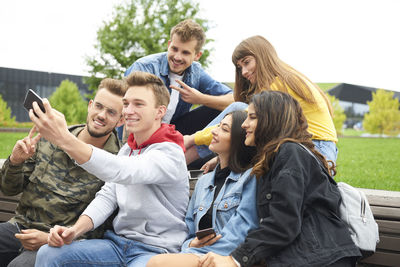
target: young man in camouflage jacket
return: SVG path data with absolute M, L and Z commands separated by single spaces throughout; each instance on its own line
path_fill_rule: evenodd
M 38 135 L 34 136 L 36 130 L 35 126 L 24 139 L 17 141 L 10 156 L 4 164 L 0 174 L 0 190 L 6 195 L 16 195 L 22 192 L 15 216 L 8 222 L 0 223 L 0 266 L 34 266 L 37 251 L 42 245 L 47 243 L 49 229 L 55 225 L 73 225 L 85 208 L 93 199 L 104 183 L 96 177 L 78 166 L 72 158 L 57 146 L 53 145 Z M 86 125 L 79 125 L 68 128 L 70 132 L 83 142 L 116 154 L 120 147 L 114 128 L 122 124 L 122 98 L 126 90 L 126 86 L 124 82 L 112 79 L 103 79 L 94 100 L 90 100 Z M 102 236 L 104 228 L 100 228 L 93 232 L 83 238 L 98 238 Z M 19 234 L 17 224 L 21 230 Z

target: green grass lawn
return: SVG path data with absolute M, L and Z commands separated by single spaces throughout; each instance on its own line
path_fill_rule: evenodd
M 340 138 L 338 144 L 339 153 L 337 163 L 337 174 L 335 178 L 338 181 L 344 181 L 356 187 L 400 191 L 400 139 L 396 138 Z
M 0 158 L 2 159 L 7 158 L 10 154 L 17 140 L 24 138 L 29 133 L 21 132 L 0 132 Z
M 337 165 L 337 174 L 335 178 L 338 181 L 344 181 L 356 187 L 400 191 L 400 139 L 396 138 L 376 138 L 344 137 L 339 139 L 338 145 L 339 151 Z M 0 158 L 7 158 L 11 152 L 16 141 L 25 137 L 28 133 L 10 133 L 0 132 Z

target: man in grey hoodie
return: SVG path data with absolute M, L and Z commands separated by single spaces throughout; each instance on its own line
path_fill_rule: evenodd
M 40 249 L 37 256 L 36 266 L 74 266 L 104 264 L 111 266 L 145 266 L 150 257 L 156 254 L 178 251 L 187 234 L 187 230 L 184 219 L 189 197 L 188 174 L 184 154 L 183 136 L 170 125 L 161 123 L 169 101 L 169 93 L 160 78 L 148 73 L 134 72 L 126 78 L 128 89 L 123 99 L 123 114 L 127 131 L 130 133 L 127 143 L 122 147 L 117 156 L 98 149 L 80 141 L 68 131 L 63 115 L 52 109 L 48 101 L 44 99 L 45 113 L 34 103 L 34 110 L 38 117 L 30 110 L 30 117 L 42 136 L 68 153 L 80 166 L 106 183 L 72 227 L 56 226 L 50 230 L 48 244 Z M 72 241 L 83 234 L 94 229 L 109 217 L 118 207 L 118 212 L 113 222 L 114 231 L 105 232 L 104 239 L 77 241 Z

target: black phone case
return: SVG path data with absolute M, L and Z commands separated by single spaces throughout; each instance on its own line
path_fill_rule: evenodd
M 214 234 L 215 237 L 215 232 L 213 228 L 206 228 L 208 229 L 204 229 L 199 231 L 195 233 L 197 238 L 200 239 L 201 239 L 206 236 L 212 234 Z
M 24 106 L 28 111 L 28 113 L 30 109 L 33 109 L 32 104 L 32 103 L 36 101 L 38 104 L 40 108 L 44 113 L 45 111 L 45 109 L 43 105 L 42 99 L 33 92 L 33 90 L 29 89 L 25 98 L 24 102 Z

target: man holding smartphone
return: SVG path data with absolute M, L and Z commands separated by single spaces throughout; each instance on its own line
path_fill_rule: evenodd
M 16 216 L 6 223 L 0 223 L 0 266 L 34 266 L 37 251 L 42 245 L 47 243 L 49 229 L 57 224 L 72 226 L 100 188 L 105 183 L 75 164 L 74 160 L 58 147 L 41 138 L 40 134 L 35 136 L 36 127 L 33 127 L 27 137 L 16 142 L 11 154 L 4 164 L 0 174 L 0 190 L 6 195 L 13 195 L 22 194 L 16 210 Z M 120 147 L 114 128 L 122 123 L 122 98 L 126 90 L 126 86 L 124 82 L 112 79 L 104 79 L 100 84 L 99 89 L 94 99 L 89 101 L 86 125 L 69 126 L 68 131 L 83 142 L 112 153 L 116 154 Z M 105 230 L 101 227 L 96 231 L 90 233 L 84 238 L 100 238 Z
M 184 153 L 183 136 L 170 124 L 160 123 L 166 112 L 169 100 L 169 93 L 162 80 L 155 75 L 143 72 L 134 72 L 126 78 L 128 88 L 123 100 L 123 113 L 126 128 L 130 135 L 127 142 L 120 150 L 117 156 L 83 143 L 67 131 L 65 120 L 61 114 L 52 109 L 49 103 L 45 100 L 43 102 L 46 112 L 42 113 L 37 104 L 33 105 L 38 118 L 30 110 L 30 116 L 42 136 L 65 151 L 83 168 L 106 182 L 93 200 L 72 227 L 56 226 L 50 232 L 48 245 L 42 246 L 37 255 L 36 266 L 80 266 L 101 265 L 105 263 L 109 266 L 144 266 L 151 257 L 157 254 L 171 252 L 178 252 L 187 235 L 187 227 L 184 220 L 189 198 L 189 188 L 188 175 Z M 113 231 L 107 231 L 102 239 L 74 241 L 77 237 L 96 228 L 116 210 L 119 210 L 113 222 Z

